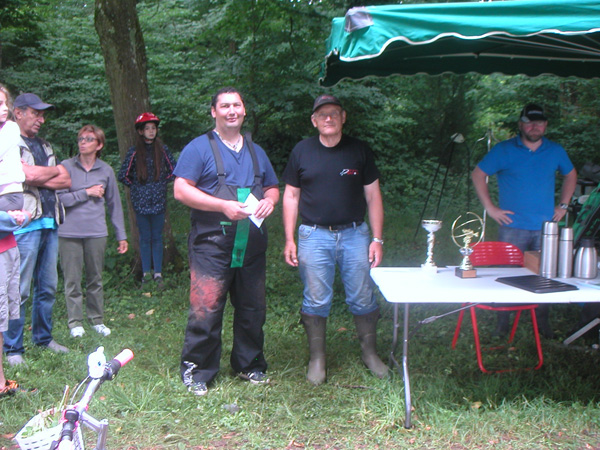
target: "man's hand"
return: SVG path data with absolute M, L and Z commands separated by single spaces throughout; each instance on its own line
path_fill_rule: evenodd
M 104 195 L 105 190 L 104 189 L 103 185 L 99 184 L 98 184 L 85 189 L 87 193 L 88 197 L 93 197 L 102 198 Z
M 507 225 L 513 222 L 513 221 L 510 215 L 514 215 L 514 212 L 507 210 L 503 210 L 498 207 L 494 206 L 489 206 L 486 210 L 489 216 L 496 221 L 499 225 Z
M 118 241 L 118 248 L 117 250 L 119 254 L 123 254 L 127 252 L 128 248 L 128 242 L 125 240 L 120 240 L 122 241 Z
M 236 221 L 244 219 L 249 217 L 250 215 L 246 210 L 245 212 L 245 207 L 244 203 L 234 201 L 224 200 L 222 207 L 222 213 L 226 215 L 230 220 L 234 220 Z
M 274 210 L 274 204 L 271 199 L 267 198 L 262 198 L 258 204 L 254 214 L 258 219 L 263 219 L 270 215 Z
M 554 209 L 553 221 L 559 222 L 565 215 L 567 211 L 566 209 L 561 208 L 558 206 L 557 205 Z
M 34 174 L 35 166 L 29 164 L 23 160 L 21 160 L 23 172 L 24 172 L 26 180 L 30 180 L 34 178 Z
M 372 241 L 369 246 L 369 261 L 371 264 L 371 268 L 375 268 L 381 263 L 383 254 L 383 247 L 382 243 L 377 243 L 379 242 Z
M 293 267 L 297 267 L 298 265 L 297 253 L 297 249 L 296 245 L 294 241 L 286 241 L 284 249 L 284 254 L 285 262 L 289 265 Z

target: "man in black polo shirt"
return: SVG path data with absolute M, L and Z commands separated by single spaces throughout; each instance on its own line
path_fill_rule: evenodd
M 379 182 L 379 173 L 371 151 L 365 143 L 343 134 L 342 129 L 347 116 L 339 100 L 332 95 L 321 95 L 315 100 L 311 120 L 319 135 L 300 141 L 293 150 L 282 178 L 286 184 L 283 200 L 283 218 L 286 241 L 284 252 L 286 262 L 291 266 L 298 267 L 304 288 L 301 316 L 308 337 L 310 356 L 307 378 L 314 386 L 323 383 L 326 378 L 325 338 L 327 321 L 333 297 L 333 283 L 337 264 L 345 288 L 347 305 L 354 316 L 362 351 L 362 360 L 374 374 L 382 378 L 387 376 L 388 368 L 376 354 L 376 326 L 379 316 L 379 308 L 374 295 L 369 270 L 381 262 L 383 251 L 383 208 Z M 298 248 L 294 237 L 298 213 L 301 217 L 301 224 L 298 230 Z M 369 227 L 364 221 L 367 210 L 373 235 L 371 240 Z

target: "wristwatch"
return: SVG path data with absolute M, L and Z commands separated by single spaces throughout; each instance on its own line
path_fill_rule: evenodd
M 384 244 L 384 240 L 382 239 L 380 239 L 375 237 L 371 239 L 373 240 L 371 241 L 378 243 L 382 245 Z
M 568 204 L 564 203 L 559 203 L 558 207 L 564 210 L 567 210 L 568 208 Z

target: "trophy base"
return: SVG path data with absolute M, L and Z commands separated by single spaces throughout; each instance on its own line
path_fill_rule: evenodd
M 477 273 L 476 269 L 471 269 L 467 270 L 456 267 L 455 270 L 455 276 L 459 277 L 460 278 L 476 278 Z
M 432 274 L 436 274 L 438 269 L 439 268 L 435 265 L 430 265 L 425 263 L 421 265 L 421 269 L 426 273 Z

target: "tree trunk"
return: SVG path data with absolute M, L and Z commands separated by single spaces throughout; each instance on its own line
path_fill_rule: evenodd
M 104 59 L 106 75 L 109 86 L 121 161 L 129 148 L 135 144 L 136 134 L 134 123 L 137 116 L 143 112 L 151 111 L 147 77 L 147 61 L 143 36 L 136 9 L 136 0 L 95 0 L 95 26 L 100 42 Z M 165 249 L 165 264 L 171 263 L 181 271 L 181 258 L 176 248 L 167 211 L 164 237 Z M 139 236 L 136 224 L 135 215 L 130 199 L 129 192 L 127 192 L 127 207 L 130 226 L 130 242 L 136 254 L 136 261 L 140 261 L 139 252 Z M 141 274 L 141 264 L 135 272 Z

